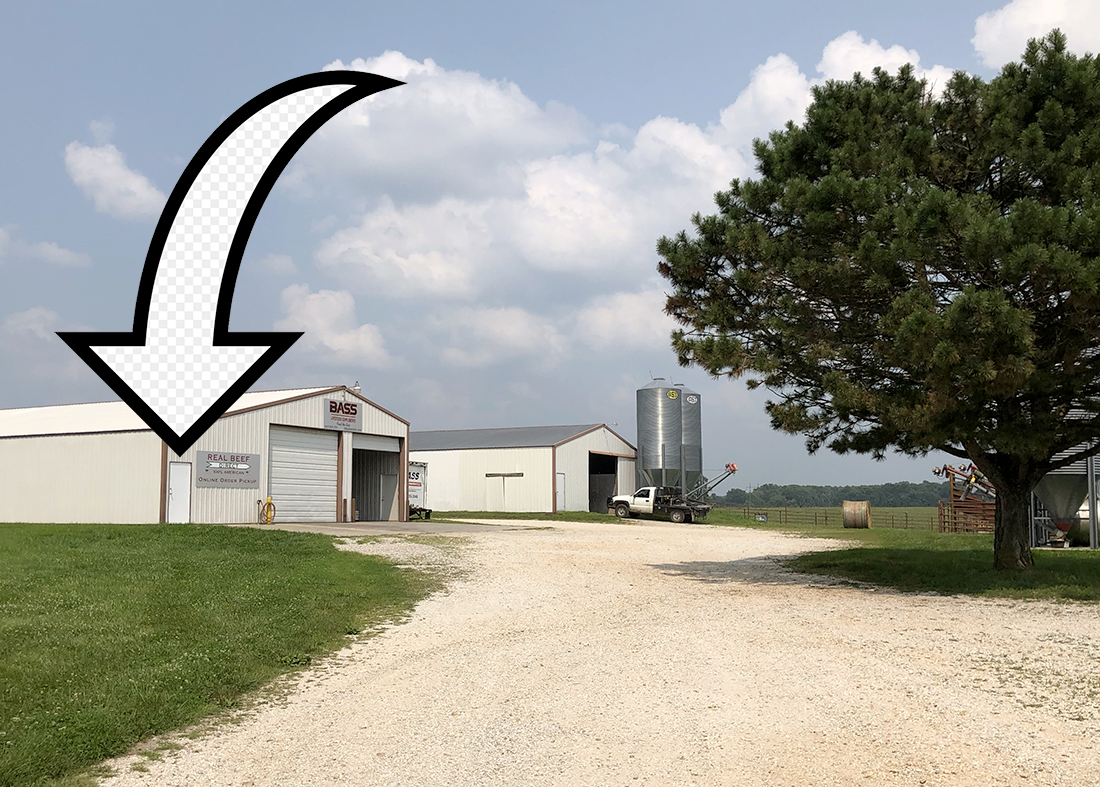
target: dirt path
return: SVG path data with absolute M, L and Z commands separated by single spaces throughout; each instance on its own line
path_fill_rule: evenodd
M 121 775 L 104 785 L 458 785 L 888 785 L 1100 785 L 1100 607 L 903 595 L 780 572 L 769 557 L 835 546 L 836 542 L 783 537 L 749 530 L 695 526 L 555 524 L 553 529 L 488 532 L 462 536 L 457 560 L 469 571 L 448 592 L 422 602 L 409 622 L 351 647 L 329 666 L 313 671 L 289 697 L 198 740 L 140 773 L 121 760 Z M 397 557 L 438 559 L 430 547 L 383 546 Z

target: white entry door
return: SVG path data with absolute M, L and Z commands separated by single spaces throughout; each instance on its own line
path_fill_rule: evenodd
M 191 473 L 192 467 L 191 463 L 177 462 L 169 462 L 168 487 L 167 519 L 168 523 L 189 523 L 190 517 Z
M 564 511 L 566 506 L 565 487 L 565 473 L 557 473 L 556 476 L 555 486 L 556 494 L 556 511 Z
M 395 516 L 394 505 L 397 494 L 398 478 L 397 474 L 382 474 L 380 485 L 380 519 L 383 521 L 403 521 L 405 516 Z

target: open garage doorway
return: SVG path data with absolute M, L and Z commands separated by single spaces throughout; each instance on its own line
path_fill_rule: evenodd
M 400 464 L 400 454 L 395 451 L 388 451 L 354 448 L 352 460 L 352 493 L 355 503 L 352 516 L 355 521 L 400 521 L 406 518 L 398 500 Z
M 608 512 L 607 498 L 615 495 L 617 484 L 618 458 L 612 455 L 589 452 L 589 511 L 603 513 Z

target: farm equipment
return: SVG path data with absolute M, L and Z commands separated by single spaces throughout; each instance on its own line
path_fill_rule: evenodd
M 706 502 L 706 495 L 713 489 L 732 475 L 737 472 L 737 466 L 729 462 L 721 475 L 710 481 L 702 481 L 684 495 L 679 487 L 642 487 L 632 494 L 609 497 L 607 501 L 608 508 L 621 518 L 636 518 L 644 516 L 648 518 L 661 518 L 668 517 L 673 523 L 689 523 L 698 519 L 704 519 L 713 506 Z
M 958 468 L 948 465 L 933 468 L 932 473 L 938 477 L 950 478 L 954 481 L 954 485 L 961 489 L 960 501 L 964 501 L 971 495 L 987 501 L 996 501 L 996 490 L 993 486 L 972 462 L 970 465 L 964 468 Z

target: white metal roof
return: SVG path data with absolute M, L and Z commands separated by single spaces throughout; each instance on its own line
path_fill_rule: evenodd
M 148 426 L 122 401 L 7 409 L 0 411 L 0 437 L 148 430 Z M 226 416 L 242 410 L 265 406 L 291 399 L 332 390 L 334 386 L 324 387 L 248 392 L 226 411 Z

